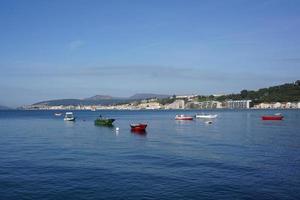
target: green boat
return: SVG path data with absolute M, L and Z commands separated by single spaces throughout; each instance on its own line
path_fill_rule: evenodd
M 113 126 L 113 121 L 114 123 L 115 119 L 108 118 L 104 118 L 100 116 L 100 117 L 95 120 L 95 125 L 106 126 Z

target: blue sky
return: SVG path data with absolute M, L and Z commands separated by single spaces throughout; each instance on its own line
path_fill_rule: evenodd
M 299 79 L 300 71 L 300 1 L 286 0 L 228 0 L 224 1 L 214 0 L 109 0 L 74 0 L 70 1 L 56 0 L 30 1 L 0 0 L 0 104 L 15 106 L 32 103 L 42 100 L 60 98 L 82 98 L 100 94 L 106 94 L 114 96 L 129 96 L 135 93 L 148 92 L 166 94 L 214 94 L 238 92 L 243 89 L 254 89 L 293 81 Z

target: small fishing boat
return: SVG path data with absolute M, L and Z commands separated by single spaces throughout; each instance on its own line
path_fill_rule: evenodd
M 62 113 L 54 113 L 55 116 L 62 116 Z
M 193 117 L 192 116 L 188 116 L 181 114 L 182 115 L 177 115 L 175 116 L 175 120 L 193 120 Z
M 208 124 L 212 124 L 212 121 L 207 121 L 204 123 Z
M 75 121 L 76 118 L 74 117 L 73 112 L 66 112 L 64 119 L 64 121 Z
M 284 117 L 281 115 L 265 115 L 267 116 L 262 116 L 262 120 L 282 120 Z
M 196 114 L 195 116 L 196 118 L 207 119 L 212 119 L 217 118 L 218 115 L 216 114 Z
M 96 125 L 109 126 L 113 126 L 113 121 L 114 123 L 115 119 L 109 118 L 105 118 L 100 115 L 95 121 L 94 124 Z
M 147 124 L 137 123 L 139 124 L 130 124 L 131 130 L 134 131 L 145 131 L 145 130 L 147 126 Z

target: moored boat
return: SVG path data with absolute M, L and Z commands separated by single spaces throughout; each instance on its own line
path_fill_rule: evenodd
M 147 124 L 137 123 L 139 124 L 130 124 L 131 130 L 134 131 L 145 131 L 147 126 Z
M 113 121 L 114 123 L 115 119 L 109 118 L 105 118 L 101 116 L 95 120 L 94 124 L 96 125 L 109 126 L 113 126 Z
M 218 115 L 216 114 L 196 114 L 195 116 L 196 118 L 207 119 L 212 119 L 217 118 Z
M 177 115 L 175 116 L 175 120 L 193 120 L 193 117 L 192 116 L 188 116 L 181 114 L 182 115 Z
M 262 120 L 282 120 L 284 117 L 281 115 L 265 115 L 267 116 L 262 116 Z
M 61 116 L 63 114 L 61 113 L 54 113 L 55 116 Z
M 76 118 L 74 117 L 73 112 L 66 112 L 64 119 L 64 121 L 75 121 Z

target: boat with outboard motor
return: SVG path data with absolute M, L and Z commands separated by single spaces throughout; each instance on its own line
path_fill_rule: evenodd
M 76 117 L 74 116 L 73 112 L 66 112 L 64 117 L 64 121 L 75 121 Z
M 106 126 L 113 126 L 113 121 L 114 123 L 115 119 L 102 117 L 101 114 L 94 122 L 95 125 Z

